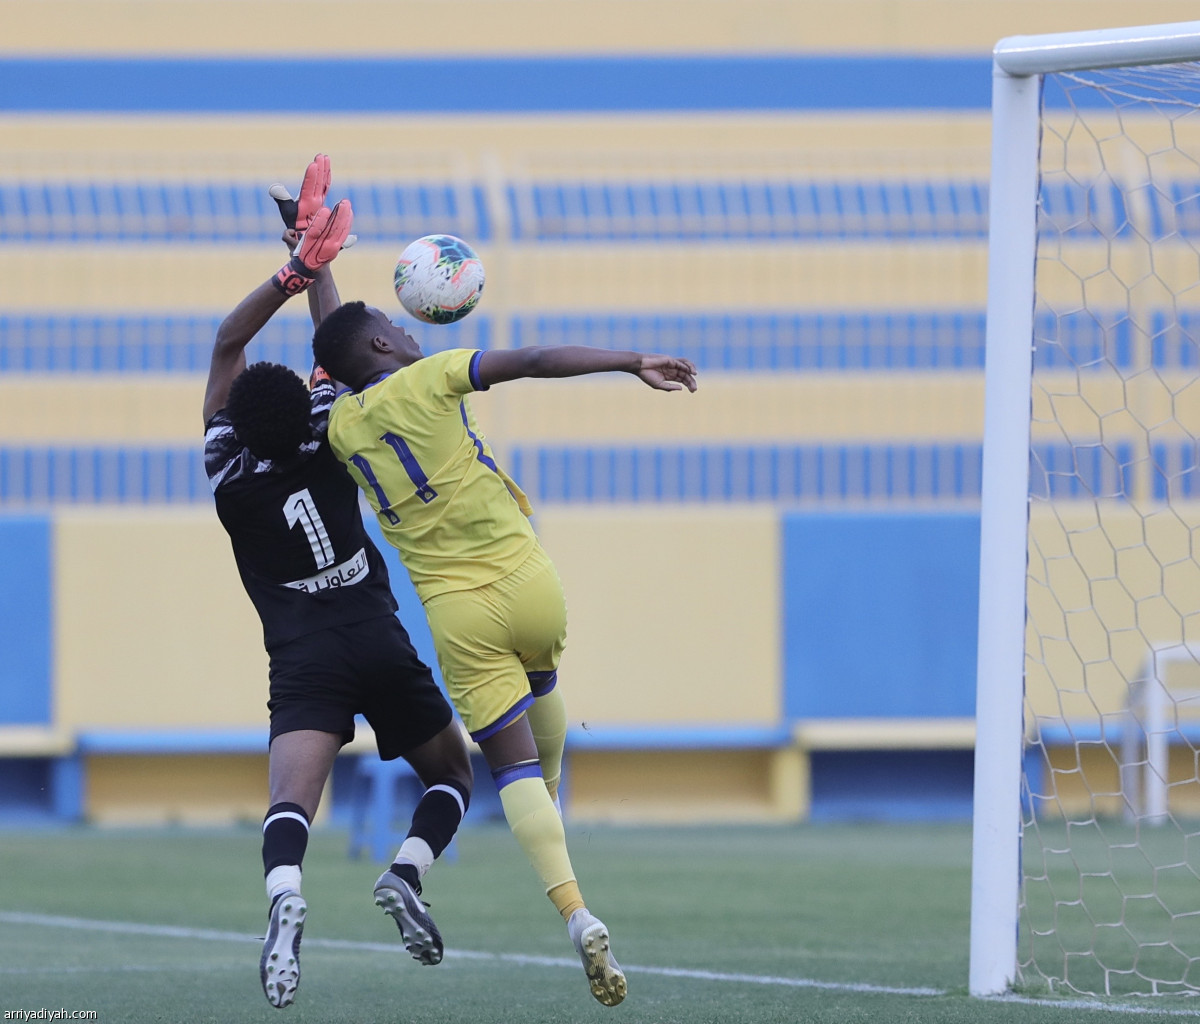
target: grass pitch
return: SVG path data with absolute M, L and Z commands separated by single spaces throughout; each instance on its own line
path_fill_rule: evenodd
M 594 1003 L 563 926 L 506 828 L 487 824 L 460 832 L 457 860 L 434 866 L 424 893 L 447 942 L 446 960 L 438 967 L 422 967 L 406 956 L 394 925 L 372 905 L 372 886 L 381 866 L 346 858 L 346 836 L 333 830 L 314 833 L 306 860 L 305 894 L 310 906 L 297 1002 L 282 1012 L 269 1007 L 258 985 L 257 966 L 265 918 L 257 829 L 128 831 L 87 829 L 0 831 L 0 1011 L 91 1010 L 107 1022 L 243 1022 L 546 1024 L 611 1021 L 615 1024 L 840 1024 L 908 1022 L 931 1024 L 1161 1020 L 1200 1017 L 1192 1002 L 1171 999 L 1093 1008 L 1080 1003 L 984 1002 L 967 997 L 970 834 L 966 825 L 871 825 L 771 828 L 627 829 L 568 824 L 573 859 L 589 906 L 611 927 L 615 953 L 629 975 L 629 998 L 614 1010 Z

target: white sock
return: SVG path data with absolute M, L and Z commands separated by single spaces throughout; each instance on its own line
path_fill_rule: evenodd
M 405 839 L 393 861 L 411 863 L 416 867 L 419 877 L 423 877 L 431 867 L 435 859 L 431 848 L 425 840 L 415 836 L 411 836 Z
M 299 893 L 301 889 L 301 869 L 299 865 L 279 865 L 271 870 L 266 877 L 266 888 L 268 897 L 271 901 L 278 895 L 284 892 L 291 891 Z

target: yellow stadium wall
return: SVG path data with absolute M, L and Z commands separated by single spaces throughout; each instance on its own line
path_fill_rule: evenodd
M 778 520 L 763 508 L 582 510 L 559 505 L 539 513 L 538 528 L 565 581 L 570 615 L 570 642 L 563 661 L 562 684 L 573 726 L 767 725 L 783 721 Z M 69 733 L 108 729 L 248 729 L 266 726 L 266 661 L 256 618 L 240 587 L 226 537 L 210 511 L 81 510 L 56 516 L 54 726 Z M 1062 516 L 1034 516 L 1031 540 L 1032 575 L 1031 618 L 1063 642 L 1038 646 L 1045 658 L 1027 663 L 1027 700 L 1032 722 L 1093 721 L 1122 712 L 1129 683 L 1143 670 L 1147 642 L 1195 642 L 1186 608 L 1196 591 L 1195 567 L 1186 556 L 1189 528 L 1173 519 L 1152 528 L 1149 549 L 1130 544 L 1118 557 L 1104 538 L 1133 540 L 1142 522 L 1128 510 L 1106 509 L 1096 549 L 1066 559 Z M 627 786 L 639 755 L 579 752 L 579 787 L 570 791 L 573 813 L 612 815 L 598 791 L 642 796 L 630 813 L 652 817 L 677 800 L 672 791 Z M 128 819 L 132 812 L 115 798 L 118 778 L 150 800 L 144 780 L 191 773 L 200 760 L 93 759 L 88 812 L 101 819 Z M 727 766 L 749 816 L 770 817 L 778 803 L 769 772 L 746 769 L 765 762 L 765 755 L 728 753 L 712 763 Z M 695 771 L 713 754 L 667 754 L 662 780 Z M 1120 585 L 1087 584 L 1073 557 L 1096 579 L 1117 557 L 1125 560 Z M 235 791 L 256 793 L 257 760 L 238 761 L 243 777 Z M 1082 505 L 1065 527 L 1075 531 L 1096 518 Z M 724 816 L 727 802 L 715 789 L 706 813 Z M 701 812 L 684 801 L 673 816 L 688 818 Z M 153 803 L 162 818 L 178 813 L 165 803 Z
M 57 638 L 56 700 L 58 724 L 71 730 L 117 727 L 142 728 L 255 726 L 265 722 L 266 661 L 258 619 L 240 584 L 227 539 L 211 508 L 185 512 L 148 509 L 82 510 L 59 514 L 56 521 L 56 626 Z
M 450 47 L 459 54 L 488 54 L 838 51 L 847 52 L 937 52 L 988 49 L 1000 36 L 1183 21 L 1194 15 L 1194 8 L 1179 0 L 1142 0 L 1134 7 L 1120 0 L 699 0 L 573 0 L 459 0 L 450 16 L 420 0 L 351 0 L 337 4 L 335 15 L 317 0 L 175 0 L 168 6 L 154 0 L 45 0 L 33 7 L 18 0 L 3 0 L 8 12 L 3 49 L 13 53 L 42 52 L 148 54 L 208 52 L 364 55 L 444 52 Z M 321 25 L 319 46 L 277 31 L 281 23 Z
M 760 509 L 680 510 L 630 509 L 616 515 L 558 507 L 539 515 L 539 530 L 569 593 L 570 640 L 562 671 L 574 722 L 663 724 L 672 722 L 762 724 L 780 720 L 777 523 L 773 513 Z M 56 517 L 55 617 L 57 625 L 56 722 L 71 731 L 101 728 L 248 727 L 265 723 L 266 663 L 258 620 L 240 585 L 226 535 L 210 510 L 164 512 L 151 510 L 79 510 Z M 389 551 L 389 565 L 403 587 L 403 574 Z
M 569 641 L 563 660 L 563 683 L 573 722 L 607 724 L 769 724 L 781 721 L 778 524 L 771 509 L 576 509 L 558 507 L 539 514 L 538 531 L 558 567 L 567 594 Z
M 260 822 L 268 805 L 267 757 L 265 752 L 258 755 L 183 755 L 93 756 L 86 758 L 85 814 L 90 822 L 109 825 L 219 825 Z
M 773 512 L 762 509 L 627 509 L 616 515 L 559 507 L 540 513 L 538 527 L 561 572 L 568 595 L 570 640 L 561 671 L 571 724 L 585 730 L 610 726 L 765 725 L 781 721 L 778 527 Z M 211 510 L 91 509 L 60 513 L 55 518 L 56 667 L 54 684 L 55 728 L 67 734 L 262 729 L 265 739 L 267 668 L 257 619 L 240 585 L 227 539 Z M 732 751 L 718 753 L 581 753 L 571 761 L 568 809 L 579 816 L 652 819 L 671 807 L 668 820 L 793 818 L 801 812 L 802 766 L 794 756 Z M 86 757 L 85 813 L 92 821 L 115 822 L 244 820 L 265 798 L 265 758 L 246 755 L 94 755 Z M 691 802 L 678 799 L 679 780 L 699 772 L 725 779 Z M 654 780 L 630 786 L 640 757 L 656 759 Z M 598 804 L 600 791 L 610 793 L 615 806 Z M 407 586 L 393 559 L 393 576 Z

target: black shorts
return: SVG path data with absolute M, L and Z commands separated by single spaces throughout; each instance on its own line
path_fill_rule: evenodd
M 452 721 L 452 708 L 434 681 L 429 667 L 421 661 L 400 621 L 393 615 L 325 629 L 270 650 L 270 738 L 301 729 L 340 734 L 344 745 L 355 737 L 354 714 L 362 714 L 374 730 L 381 759 L 391 760 L 430 740 Z

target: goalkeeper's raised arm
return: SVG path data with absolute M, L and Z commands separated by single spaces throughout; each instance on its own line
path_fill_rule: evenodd
M 309 228 L 300 239 L 293 255 L 274 276 L 261 284 L 237 305 L 224 320 L 217 331 L 203 405 L 204 422 L 225 405 L 233 380 L 246 368 L 245 347 L 279 309 L 287 299 L 306 290 L 320 277 L 328 277 L 317 289 L 333 296 L 332 300 L 319 301 L 310 309 L 317 324 L 322 311 L 329 301 L 336 303 L 336 291 L 326 269 L 346 242 L 353 222 L 353 214 L 349 200 L 342 200 L 332 210 L 323 206 L 313 214 Z M 284 236 L 286 242 L 296 236 L 289 230 Z

